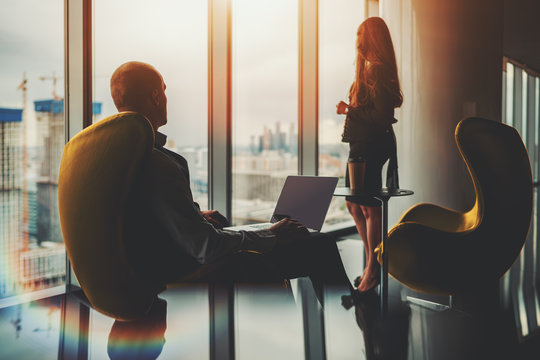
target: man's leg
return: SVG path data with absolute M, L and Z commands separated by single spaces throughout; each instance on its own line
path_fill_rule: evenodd
M 353 289 L 345 271 L 335 240 L 331 236 L 324 234 L 312 234 L 308 239 L 290 242 L 287 246 L 276 248 L 271 254 L 265 255 L 246 253 L 233 254 L 222 258 L 210 264 L 201 265 L 197 270 L 179 280 L 190 282 L 212 282 L 216 283 L 231 282 L 279 282 L 286 279 L 309 276 L 320 300 L 322 300 L 322 291 L 324 286 L 335 286 L 341 288 L 345 291 L 352 291 Z
M 293 278 L 305 276 L 309 276 L 317 294 L 322 295 L 322 286 L 337 286 L 341 287 L 346 291 L 352 291 L 353 290 L 344 268 L 335 240 L 330 236 L 326 234 L 313 234 L 307 239 L 299 241 L 295 241 L 288 245 L 277 249 L 269 256 L 270 259 L 282 273 L 284 277 Z
M 279 269 L 270 260 L 266 255 L 257 254 L 248 252 L 242 252 L 222 257 L 213 262 L 199 266 L 197 269 L 186 276 L 182 276 L 179 282 L 198 282 L 221 283 L 246 282 L 253 283 L 280 283 L 285 279 Z

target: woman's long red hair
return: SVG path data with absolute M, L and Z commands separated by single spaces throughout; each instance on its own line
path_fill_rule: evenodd
M 394 107 L 400 107 L 403 101 L 403 98 L 398 77 L 396 59 L 392 41 L 387 25 L 381 17 L 370 17 L 363 22 L 359 27 L 357 33 L 357 51 L 355 80 L 352 85 L 349 91 L 349 99 L 351 107 L 368 106 L 372 104 L 375 96 L 375 89 L 382 91 L 393 99 Z

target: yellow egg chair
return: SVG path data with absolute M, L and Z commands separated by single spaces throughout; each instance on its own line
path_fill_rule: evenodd
M 514 128 L 501 123 L 480 118 L 466 118 L 457 125 L 455 135 L 457 145 L 470 173 L 476 194 L 475 204 L 468 212 L 461 212 L 428 203 L 417 204 L 404 213 L 398 224 L 390 230 L 386 244 L 389 261 L 389 273 L 396 279 L 414 290 L 433 294 L 450 295 L 471 293 L 487 284 L 494 284 L 512 265 L 520 253 L 528 234 L 531 217 L 533 198 L 532 176 L 528 154 L 520 136 Z M 377 249 L 379 262 L 381 262 L 381 247 Z
M 132 112 L 124 112 L 109 117 L 88 127 L 71 139 L 64 149 L 59 174 L 58 195 L 61 226 L 67 251 L 72 267 L 81 287 L 94 309 L 98 310 L 117 319 L 130 320 L 143 316 L 150 308 L 162 287 L 151 284 L 138 276 L 128 261 L 124 245 L 124 224 L 125 208 L 135 185 L 135 181 L 152 149 L 154 141 L 154 131 L 148 120 L 142 115 Z

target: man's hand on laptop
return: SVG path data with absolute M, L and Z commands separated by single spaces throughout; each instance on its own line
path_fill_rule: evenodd
M 306 227 L 297 220 L 288 218 L 285 218 L 274 224 L 268 229 L 278 236 L 278 239 L 287 242 L 309 238 L 310 234 Z
M 209 210 L 207 211 L 201 211 L 201 215 L 216 228 L 221 229 L 230 225 L 227 219 L 220 213 L 216 210 Z

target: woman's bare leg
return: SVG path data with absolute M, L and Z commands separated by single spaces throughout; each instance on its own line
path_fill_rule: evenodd
M 364 212 L 362 210 L 361 205 L 352 202 L 346 201 L 347 208 L 352 216 L 355 222 L 357 230 L 363 242 L 364 246 L 364 250 L 366 253 L 366 263 L 367 265 L 368 252 L 367 227 L 366 220 L 364 216 Z
M 358 291 L 367 291 L 379 283 L 379 265 L 375 257 L 374 251 L 380 242 L 381 240 L 381 236 L 382 216 L 380 207 L 361 206 L 366 221 L 367 243 L 367 253 L 366 266 L 363 274 L 361 283 L 358 287 Z

